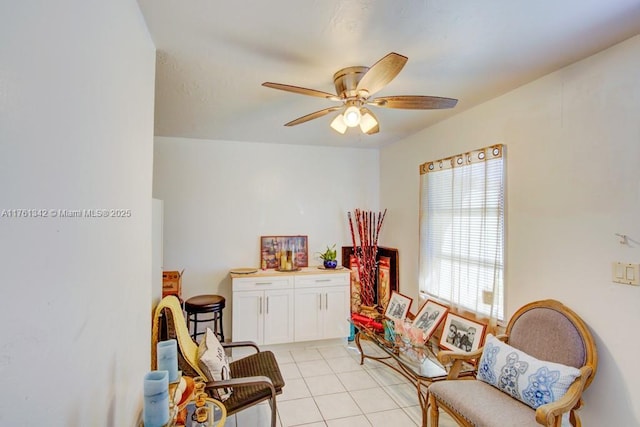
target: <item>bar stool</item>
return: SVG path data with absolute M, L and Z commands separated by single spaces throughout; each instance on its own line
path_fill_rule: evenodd
M 190 323 L 194 322 L 193 332 L 191 335 L 195 342 L 198 335 L 204 334 L 204 331 L 198 332 L 198 323 L 214 321 L 214 332 L 218 337 L 220 342 L 224 342 L 224 338 L 222 313 L 225 306 L 225 298 L 219 295 L 199 295 L 187 299 L 184 304 L 184 308 L 187 314 L 187 329 L 190 330 Z M 208 314 L 212 314 L 212 318 L 198 319 L 198 314 Z

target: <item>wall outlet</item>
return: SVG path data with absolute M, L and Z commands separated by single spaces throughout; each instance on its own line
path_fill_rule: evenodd
M 612 278 L 613 282 L 618 283 L 638 286 L 640 283 L 639 281 L 640 277 L 640 264 L 633 264 L 617 262 L 612 262 Z

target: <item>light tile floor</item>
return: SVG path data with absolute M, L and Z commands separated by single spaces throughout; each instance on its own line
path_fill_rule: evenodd
M 299 345 L 264 348 L 274 351 L 286 384 L 281 395 L 277 397 L 278 427 L 375 427 L 380 426 L 409 427 L 421 425 L 421 413 L 414 386 L 402 376 L 391 369 L 370 359 L 360 366 L 360 355 L 354 343 L 333 341 L 308 344 L 303 347 Z M 267 402 L 228 417 L 226 427 L 261 427 L 270 425 L 270 408 Z M 440 412 L 440 427 L 452 427 L 456 425 L 451 418 Z M 362 341 L 366 354 L 373 354 L 380 351 L 372 344 Z

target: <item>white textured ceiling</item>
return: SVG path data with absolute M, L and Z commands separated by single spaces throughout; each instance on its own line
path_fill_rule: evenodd
M 475 0 L 226 0 L 138 0 L 157 50 L 155 135 L 159 136 L 295 144 L 364 147 L 379 147 L 399 140 L 432 124 L 640 33 L 640 0 Z M 460 99 L 453 110 L 396 110 L 372 107 L 380 122 L 380 133 L 371 136 L 363 135 L 355 127 L 342 136 L 329 127 L 334 113 L 293 127 L 283 127 L 284 123 L 309 113 L 335 105 L 332 101 L 261 87 L 265 80 L 335 93 L 332 76 L 340 68 L 358 65 L 370 66 L 389 52 L 397 52 L 410 58 L 401 73 L 375 96 L 404 95 L 433 95 Z

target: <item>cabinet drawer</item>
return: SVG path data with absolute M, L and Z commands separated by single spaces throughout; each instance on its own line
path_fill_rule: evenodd
M 292 277 L 265 277 L 257 278 L 254 277 L 250 278 L 234 278 L 232 282 L 232 291 L 266 290 L 277 289 L 288 289 L 293 288 L 293 281 Z
M 295 287 L 297 288 L 313 286 L 343 286 L 349 284 L 349 271 L 344 273 L 329 274 L 307 275 L 295 276 Z

